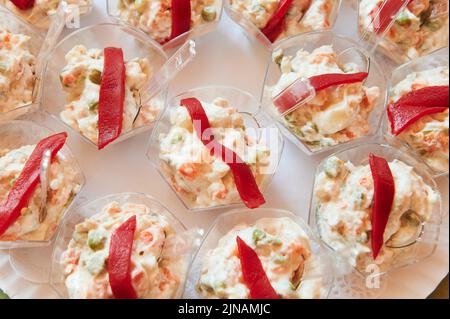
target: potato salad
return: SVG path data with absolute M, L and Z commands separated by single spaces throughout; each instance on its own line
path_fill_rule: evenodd
M 77 45 L 67 53 L 66 58 L 67 64 L 60 74 L 60 80 L 64 91 L 68 93 L 68 103 L 64 108 L 60 115 L 61 119 L 68 125 L 96 144 L 98 141 L 98 109 L 100 88 L 104 63 L 103 49 L 88 49 L 82 45 Z M 152 99 L 149 103 L 141 107 L 141 94 L 140 90 L 146 86 L 150 79 L 153 73 L 152 68 L 149 62 L 146 58 L 136 58 L 126 63 L 126 72 L 125 95 L 124 109 L 122 129 L 122 134 L 130 131 L 135 128 L 142 126 L 151 124 L 156 118 L 162 106 L 161 101 L 157 98 Z
M 332 15 L 338 5 L 339 1 L 333 0 L 294 0 L 286 16 L 283 30 L 276 40 L 279 40 L 302 33 L 317 30 L 322 30 L 331 27 L 333 18 Z M 229 0 L 231 9 L 240 13 L 257 27 L 262 30 L 268 23 L 279 7 L 280 0 Z
M 356 166 L 350 162 L 346 162 L 334 156 L 327 160 L 317 178 L 314 193 L 314 199 L 317 204 L 316 219 L 320 236 L 325 243 L 340 254 L 344 256 L 352 266 L 364 272 L 369 264 L 373 264 L 371 244 L 371 213 L 373 204 L 374 188 L 370 165 L 362 165 Z M 384 244 L 375 262 L 382 271 L 393 265 L 398 257 L 413 257 L 415 245 L 407 245 L 414 242 L 421 230 L 421 225 L 429 219 L 440 200 L 440 195 L 415 172 L 414 168 L 397 159 L 388 163 L 395 182 L 395 192 L 393 204 L 384 234 Z
M 35 82 L 35 68 L 36 58 L 30 51 L 29 45 L 30 37 L 23 34 L 14 34 L 5 29 L 0 28 L 0 113 L 8 112 L 14 109 L 31 103 L 32 99 Z
M 441 8 L 438 4 L 441 0 L 415 0 L 410 2 L 404 10 L 399 14 L 392 27 L 386 34 L 385 39 L 396 46 L 381 44 L 388 50 L 400 50 L 401 54 L 406 56 L 411 59 L 425 55 L 431 52 L 448 45 L 448 29 L 449 25 L 448 12 L 440 12 Z M 372 21 L 383 1 L 377 0 L 361 0 L 359 6 L 359 18 L 360 28 L 365 31 L 374 32 Z
M 150 36 L 151 38 L 160 43 L 165 43 L 170 38 L 172 30 L 172 14 L 171 9 L 172 7 L 171 0 L 142 0 L 138 1 L 130 0 L 119 0 L 119 9 L 120 18 L 126 21 L 130 24 L 142 30 Z M 191 29 L 196 27 L 216 20 L 220 12 L 221 8 L 217 7 L 215 0 L 191 0 Z
M 75 196 L 80 190 L 81 186 L 77 181 L 77 172 L 74 167 L 70 164 L 61 156 L 57 155 L 56 159 L 51 163 L 49 175 L 50 176 L 46 207 L 47 213 L 45 219 L 40 223 L 39 218 L 41 207 L 41 188 L 39 184 L 33 193 L 26 207 L 22 209 L 20 218 L 0 237 L 0 241 L 17 241 L 21 240 L 38 241 L 43 241 L 50 240 L 54 234 L 65 210 L 70 204 Z M 28 159 L 36 145 L 27 145 L 17 149 L 9 150 L 8 149 L 0 150 L 0 202 L 5 201 L 16 180 L 22 171 Z
M 414 123 L 399 135 L 398 138 L 412 148 L 435 172 L 442 173 L 448 171 L 449 167 L 449 109 L 443 112 L 424 116 Z M 449 71 L 448 67 L 437 67 L 426 71 L 414 72 L 410 74 L 391 89 L 391 95 L 390 99 L 391 103 L 398 101 L 403 96 L 409 92 L 430 86 L 438 86 L 449 85 Z
M 219 240 L 217 247 L 209 251 L 205 257 L 197 286 L 197 290 L 206 298 L 217 298 L 244 299 L 249 298 L 249 290 L 242 280 L 243 275 L 236 242 L 237 235 L 257 253 L 268 279 L 278 295 L 283 298 L 302 299 L 320 298 L 324 294 L 322 280 L 319 275 L 308 279 L 313 268 L 316 272 L 321 267 L 316 256 L 312 252 L 310 246 L 310 239 L 300 226 L 289 218 L 265 218 L 257 221 L 254 225 L 242 224 L 235 227 Z
M 304 144 L 312 151 L 316 151 L 364 136 L 369 133 L 369 117 L 380 96 L 380 89 L 376 87 L 366 87 L 362 82 L 331 87 L 318 92 L 312 100 L 281 117 L 283 124 Z M 294 56 L 283 56 L 283 52 L 279 51 L 275 52 L 273 57 L 280 65 L 281 76 L 276 86 L 267 88 L 269 94 L 272 98 L 276 97 L 299 78 L 308 78 L 312 76 L 331 73 L 345 74 L 366 71 L 358 69 L 358 65 L 351 63 L 340 65 L 332 46 L 326 45 L 308 52 L 302 49 Z M 274 106 L 274 112 L 279 112 Z
M 241 200 L 235 184 L 233 175 L 228 165 L 220 159 L 212 155 L 196 134 L 189 113 L 185 107 L 180 106 L 172 109 L 170 115 L 171 128 L 169 132 L 160 136 L 160 157 L 162 169 L 168 179 L 181 198 L 192 208 L 204 208 L 237 203 Z M 267 176 L 264 172 L 264 168 L 268 166 L 271 152 L 267 145 L 253 134 L 249 134 L 245 127 L 243 115 L 225 99 L 218 97 L 211 104 L 201 101 L 216 138 L 221 144 L 234 151 L 243 161 L 249 165 L 259 187 L 263 186 Z
M 152 211 L 146 205 L 131 203 L 120 204 L 113 201 L 104 207 L 96 214 L 75 226 L 72 238 L 66 251 L 62 254 L 61 261 L 64 268 L 65 284 L 70 298 L 77 299 L 109 299 L 113 298 L 107 267 L 111 237 L 114 231 L 130 217 L 136 216 L 137 226 L 135 231 L 131 257 L 131 275 L 132 285 L 139 299 L 173 298 L 180 284 L 184 271 L 184 263 L 181 256 L 173 256 L 173 254 L 166 254 L 167 242 L 176 235 L 167 218 Z

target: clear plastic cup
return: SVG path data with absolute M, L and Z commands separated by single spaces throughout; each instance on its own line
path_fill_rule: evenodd
M 0 150 L 13 150 L 28 145 L 32 145 L 37 143 L 44 138 L 55 133 L 44 127 L 28 121 L 11 121 L 11 122 L 0 124 L 0 136 L 3 136 L 0 140 Z M 60 214 L 60 221 L 57 227 L 55 227 L 53 235 L 48 240 L 38 241 L 27 240 L 11 241 L 0 241 L 0 250 L 5 249 L 31 248 L 49 246 L 53 241 L 56 236 L 56 233 L 61 224 L 61 221 L 74 200 L 81 190 L 85 182 L 85 179 L 73 155 L 66 144 L 58 154 L 58 157 L 61 162 L 73 167 L 75 172 L 75 180 L 79 187 L 78 191 L 72 199 L 66 204 L 64 209 Z
M 275 107 L 273 103 L 273 98 L 270 88 L 275 86 L 278 82 L 282 73 L 278 64 L 271 57 L 268 62 L 261 100 L 266 112 L 277 124 L 285 136 L 299 148 L 308 155 L 313 155 L 339 148 L 345 145 L 351 145 L 363 139 L 366 139 L 377 134 L 379 128 L 385 105 L 387 93 L 385 73 L 376 61 L 355 41 L 344 36 L 338 35 L 331 31 L 319 31 L 297 36 L 280 42 L 275 45 L 273 49 L 274 53 L 282 49 L 284 56 L 295 56 L 300 49 L 311 52 L 315 49 L 325 45 L 331 45 L 336 53 L 344 63 L 352 62 L 358 65 L 359 72 L 365 72 L 368 70 L 369 75 L 364 82 L 364 86 L 369 87 L 375 86 L 379 88 L 379 97 L 374 106 L 372 111 L 368 117 L 369 129 L 366 135 L 352 139 L 348 141 L 330 146 L 325 146 L 318 148 L 311 147 L 301 140 L 286 124 L 284 117 Z
M 316 195 L 318 188 L 318 175 L 324 171 L 328 159 L 334 156 L 345 162 L 350 161 L 354 166 L 363 165 L 368 165 L 370 153 L 383 157 L 389 162 L 394 160 L 398 160 L 412 167 L 417 174 L 422 178 L 426 185 L 430 186 L 439 196 L 438 200 L 427 220 L 421 220 L 418 224 L 415 232 L 411 232 L 409 236 L 391 241 L 393 236 L 386 240 L 384 245 L 388 245 L 394 253 L 390 262 L 386 262 L 381 265 L 373 261 L 371 255 L 366 257 L 370 259 L 366 268 L 354 267 L 355 271 L 365 277 L 376 275 L 379 276 L 389 273 L 393 270 L 413 264 L 422 260 L 432 255 L 436 249 L 439 239 L 442 220 L 442 201 L 439 190 L 433 177 L 427 167 L 416 159 L 410 154 L 401 150 L 388 145 L 376 143 L 360 143 L 362 144 L 338 152 L 331 155 L 320 163 L 317 169 L 311 201 L 310 208 L 309 223 L 317 232 L 326 246 L 333 250 L 346 262 L 350 265 L 349 256 L 350 250 L 345 250 L 350 248 L 334 249 L 331 243 L 324 242 L 322 230 L 319 224 L 318 212 L 320 203 Z
M 65 284 L 64 268 L 61 262 L 62 253 L 66 250 L 73 235 L 74 228 L 78 224 L 100 212 L 107 205 L 114 201 L 121 205 L 128 203 L 143 205 L 147 206 L 153 214 L 164 216 L 168 221 L 178 236 L 175 245 L 170 245 L 170 254 L 175 254 L 183 257 L 183 265 L 182 270 L 183 274 L 176 292 L 173 298 L 178 298 L 181 296 L 185 278 L 192 255 L 193 251 L 196 246 L 198 238 L 196 231 L 187 231 L 184 225 L 165 207 L 152 197 L 145 194 L 137 193 L 123 193 L 119 194 L 109 195 L 71 209 L 64 219 L 63 225 L 58 233 L 53 250 L 51 263 L 50 284 L 61 298 L 69 298 Z
M 237 205 L 243 205 L 239 199 L 235 202 L 222 205 L 203 207 L 197 207 L 190 198 L 177 190 L 172 183 L 173 174 L 170 173 L 163 169 L 163 161 L 159 158 L 160 150 L 160 144 L 159 137 L 163 134 L 167 134 L 171 128 L 170 116 L 172 111 L 180 106 L 180 102 L 182 99 L 195 97 L 202 102 L 211 103 L 217 98 L 223 98 L 229 101 L 229 105 L 237 110 L 242 116 L 244 120 L 244 125 L 253 133 L 257 134 L 256 139 L 260 141 L 264 141 L 271 151 L 270 158 L 270 166 L 261 174 L 263 177 L 259 187 L 262 192 L 266 190 L 273 176 L 277 170 L 283 149 L 284 143 L 282 137 L 277 128 L 261 111 L 260 105 L 256 98 L 249 93 L 236 88 L 223 86 L 208 86 L 194 89 L 181 93 L 174 97 L 170 98 L 161 117 L 152 132 L 147 155 L 152 164 L 171 187 L 187 209 L 195 212 L 208 211 L 212 209 L 227 208 Z
M 43 76 L 44 87 L 41 102 L 45 109 L 52 117 L 61 122 L 72 131 L 82 136 L 86 141 L 92 145 L 97 146 L 94 142 L 61 120 L 60 115 L 64 108 L 67 102 L 67 93 L 63 91 L 59 78 L 60 73 L 66 64 L 65 56 L 75 45 L 83 45 L 88 49 L 102 49 L 108 47 L 118 47 L 123 49 L 125 62 L 135 58 L 147 58 L 151 67 L 153 76 L 162 67 L 167 60 L 167 56 L 158 44 L 149 40 L 142 33 L 118 24 L 108 23 L 91 26 L 78 30 L 70 34 L 59 42 L 51 52 Z M 122 133 L 112 144 L 118 143 L 143 132 L 148 131 L 152 127 L 154 122 L 146 123 L 135 122 L 132 130 Z M 157 95 L 152 98 L 152 104 L 162 106 L 165 100 L 168 87 L 164 86 Z M 147 98 L 146 87 L 140 91 L 141 100 Z
M 266 47 L 271 48 L 272 44 L 257 26 L 247 17 L 241 12 L 235 9 L 232 5 L 231 0 L 227 0 L 223 2 L 225 3 L 225 10 L 230 18 L 243 28 L 249 35 L 255 37 L 259 41 Z M 330 7 L 330 12 L 328 15 L 328 27 L 313 27 L 309 26 L 307 29 L 305 26 L 305 30 L 295 34 L 293 33 L 283 37 L 284 38 L 279 38 L 274 42 L 276 43 L 283 40 L 283 39 L 295 36 L 304 33 L 321 30 L 332 29 L 336 21 L 340 8 L 342 0 L 327 0 L 331 6 L 326 6 L 327 8 Z
M 425 71 L 440 67 L 444 67 L 449 68 L 449 59 L 448 48 L 444 48 L 435 52 L 435 53 L 425 56 L 409 62 L 400 66 L 392 72 L 392 73 L 389 85 L 389 91 L 391 95 L 394 87 L 412 73 Z M 406 142 L 391 133 L 391 129 L 390 122 L 386 111 L 383 118 L 383 124 L 382 126 L 383 134 L 387 141 L 397 147 L 406 149 L 415 155 L 420 161 L 426 162 L 419 153 L 418 150 L 416 150 Z M 446 170 L 437 170 L 428 165 L 428 167 L 432 170 L 436 177 L 446 175 L 448 175 L 448 165 Z M 393 102 L 391 96 L 388 103 Z
M 194 39 L 199 37 L 214 30 L 221 18 L 223 10 L 223 0 L 214 0 L 212 6 L 216 7 L 216 12 L 215 16 L 213 20 L 208 22 L 203 21 L 203 23 L 193 28 L 189 31 L 165 43 L 162 43 L 165 51 L 171 51 L 182 45 L 190 39 Z M 122 17 L 119 8 L 119 4 L 124 0 L 107 0 L 107 11 L 109 16 L 113 19 L 120 23 L 127 25 L 132 28 L 138 29 L 147 34 L 147 36 L 151 38 L 146 29 L 139 25 L 136 25 L 129 21 L 124 17 Z
M 333 285 L 334 277 L 329 252 L 321 243 L 318 237 L 312 231 L 306 223 L 298 216 L 288 211 L 279 209 L 267 208 L 260 208 L 255 210 L 243 209 L 237 209 L 226 213 L 217 218 L 206 234 L 190 265 L 188 276 L 184 289 L 183 298 L 190 299 L 201 299 L 205 298 L 196 288 L 199 280 L 205 258 L 209 251 L 216 248 L 220 239 L 236 226 L 241 224 L 254 225 L 257 221 L 267 218 L 273 219 L 282 218 L 287 218 L 298 225 L 305 233 L 309 240 L 312 255 L 316 257 L 314 267 L 309 268 L 312 264 L 305 263 L 304 278 L 302 276 L 302 282 L 314 279 L 322 280 L 321 294 L 320 298 L 327 298 Z
M 410 10 L 406 11 L 406 9 L 401 12 L 392 26 L 379 42 L 378 50 L 387 57 L 398 63 L 403 63 L 421 56 L 429 54 L 444 47 L 448 46 L 449 40 L 448 30 L 449 26 L 448 5 L 448 0 L 437 0 L 427 9 L 419 14 L 418 11 L 415 16 Z M 365 38 L 369 41 L 378 41 L 378 38 L 373 36 L 373 29 L 370 25 L 372 21 L 370 17 L 376 17 L 378 11 L 375 6 L 380 2 L 376 0 L 359 0 L 358 5 L 358 29 L 360 35 L 371 35 Z M 418 8 L 424 3 L 416 1 Z M 413 7 L 415 3 L 410 3 L 407 7 Z
M 29 49 L 36 59 L 35 70 L 35 81 L 33 87 L 32 99 L 27 104 L 19 106 L 5 112 L 0 111 L 0 122 L 4 122 L 12 120 L 24 114 L 37 109 L 38 107 L 38 97 L 41 85 L 40 78 L 38 72 L 39 67 L 38 63 L 39 61 L 38 57 L 44 42 L 44 36 L 30 25 L 23 21 L 12 13 L 0 7 L 0 29 L 4 29 L 15 34 L 23 34 L 30 37 L 29 45 Z

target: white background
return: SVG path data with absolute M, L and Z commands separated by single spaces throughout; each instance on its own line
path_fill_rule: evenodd
M 121 192 L 145 192 L 158 199 L 188 227 L 195 226 L 207 229 L 221 211 L 202 213 L 189 213 L 145 157 L 149 132 L 99 152 L 92 146 L 74 134 L 70 134 L 69 145 L 76 157 L 86 177 L 87 182 L 76 204 L 101 196 Z M 200 86 L 217 84 L 234 86 L 248 91 L 259 97 L 262 88 L 268 53 L 259 43 L 248 38 L 243 30 L 224 14 L 223 18 L 217 30 L 197 40 L 198 54 L 194 62 L 183 71 L 171 86 L 171 93 L 176 94 L 188 89 Z M 280 168 L 266 194 L 267 207 L 283 208 L 300 215 L 307 220 L 311 190 L 315 168 L 322 157 L 309 157 L 296 148 L 291 142 L 286 142 Z M 443 242 L 432 257 L 414 266 L 394 272 L 389 277 L 389 285 L 383 297 L 390 298 L 423 298 L 432 292 L 440 281 L 449 272 L 448 243 L 448 217 L 442 238 Z M 9 293 L 13 298 L 50 298 L 56 296 L 48 285 L 36 285 L 22 279 L 10 268 L 7 252 L 0 252 L 0 287 Z M 356 36 L 356 14 L 347 3 L 344 3 L 335 28 L 338 33 L 350 36 Z M 104 0 L 94 0 L 94 8 L 90 15 L 82 18 L 82 26 L 109 21 L 106 15 L 106 6 Z M 448 216 L 448 177 L 439 180 L 445 202 L 444 208 Z M 48 118 L 37 117 L 48 126 L 56 130 L 65 128 L 60 124 Z M 391 70 L 386 62 L 386 75 Z

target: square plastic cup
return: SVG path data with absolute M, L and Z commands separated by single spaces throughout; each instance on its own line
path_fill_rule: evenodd
M 0 0 L 0 5 L 2 5 L 7 9 L 13 14 L 25 21 L 31 25 L 39 32 L 46 32 L 51 25 L 53 16 L 56 15 L 57 10 L 60 4 L 63 3 L 69 7 L 72 7 L 72 10 L 78 10 L 73 13 L 77 14 L 82 15 L 88 14 L 92 8 L 92 0 L 58 0 L 59 4 L 54 7 L 54 9 L 41 15 L 33 9 L 25 10 L 21 10 L 16 7 L 10 0 Z M 50 0 L 46 1 L 50 3 Z M 73 8 L 78 7 L 75 9 Z
M 273 47 L 271 42 L 254 23 L 241 12 L 233 8 L 231 0 L 224 0 L 224 6 L 225 10 L 228 16 L 248 33 L 251 37 L 255 37 L 258 41 L 268 48 Z M 330 3 L 332 4 L 328 18 L 328 27 L 311 28 L 302 32 L 295 34 L 290 34 L 289 36 L 275 40 L 275 44 L 287 38 L 293 37 L 307 32 L 331 29 L 333 28 L 340 10 L 342 0 L 331 0 Z
M 409 62 L 400 66 L 392 72 L 388 90 L 391 94 L 394 87 L 412 73 L 425 71 L 440 67 L 444 67 L 449 68 L 449 60 L 448 47 L 429 55 Z M 391 129 L 390 122 L 387 115 L 387 112 L 384 112 L 382 130 L 386 141 L 395 146 L 403 148 L 415 155 L 419 160 L 425 162 L 417 151 L 408 144 L 392 134 Z M 449 174 L 448 168 L 444 171 L 438 171 L 429 166 L 428 166 L 430 170 L 432 170 L 435 177 L 443 176 Z M 389 97 L 389 102 L 391 102 L 393 98 Z
M 359 72 L 365 72 L 368 70 L 368 76 L 364 82 L 364 86 L 369 87 L 375 86 L 379 88 L 380 95 L 371 112 L 368 119 L 369 125 L 369 129 L 366 135 L 341 143 L 332 146 L 328 146 L 315 149 L 310 147 L 299 138 L 286 124 L 284 117 L 276 108 L 273 103 L 273 98 L 270 88 L 275 86 L 280 79 L 282 73 L 278 64 L 270 58 L 267 65 L 263 91 L 261 95 L 261 100 L 266 112 L 277 124 L 283 133 L 291 142 L 308 155 L 314 155 L 346 146 L 354 144 L 361 140 L 374 136 L 378 133 L 386 102 L 387 94 L 385 73 L 376 61 L 355 41 L 344 36 L 338 35 L 331 31 L 319 31 L 297 36 L 280 42 L 273 47 L 273 53 L 282 50 L 284 56 L 295 56 L 299 50 L 304 50 L 310 53 L 315 49 L 325 45 L 331 45 L 336 55 L 341 56 L 343 63 L 353 62 L 359 66 Z
M 373 9 L 377 4 L 377 1 L 369 0 L 359 0 L 357 7 L 358 15 L 358 33 L 370 42 L 374 43 L 378 40 L 378 50 L 387 57 L 398 63 L 403 63 L 431 53 L 444 47 L 448 47 L 449 39 L 448 31 L 449 25 L 448 4 L 448 0 L 437 0 L 429 4 L 436 7 L 430 7 L 418 16 L 421 30 L 427 30 L 428 33 L 422 32 L 417 32 L 417 38 L 413 37 L 415 32 L 409 34 L 408 29 L 412 28 L 411 11 L 407 14 L 400 13 L 400 15 L 382 39 L 378 39 L 368 27 L 372 22 L 371 16 L 377 16 L 377 11 Z M 424 21 L 422 20 L 427 17 L 434 17 Z M 441 36 L 436 36 L 435 32 L 439 32 Z M 405 44 L 411 41 L 410 46 Z M 421 3 L 419 2 L 418 8 Z
M 22 20 L 12 13 L 0 7 L 0 30 L 7 30 L 14 34 L 23 34 L 30 37 L 29 46 L 30 53 L 33 54 L 36 59 L 35 72 L 35 81 L 33 86 L 32 99 L 26 105 L 19 105 L 12 109 L 4 112 L 0 110 L 0 122 L 4 122 L 12 120 L 27 113 L 38 109 L 38 99 L 41 83 L 38 72 L 39 67 L 38 63 L 39 61 L 38 57 L 44 41 L 43 35 L 32 26 Z
M 239 200 L 230 204 L 204 207 L 198 207 L 185 195 L 176 190 L 171 181 L 174 175 L 163 169 L 163 161 L 159 158 L 160 150 L 160 136 L 168 133 L 172 127 L 170 117 L 173 110 L 180 106 L 180 101 L 186 98 L 196 98 L 202 102 L 211 103 L 217 98 L 223 98 L 228 100 L 230 106 L 238 110 L 244 120 L 245 127 L 258 135 L 257 139 L 266 143 L 271 152 L 270 157 L 270 167 L 262 172 L 263 178 L 259 188 L 263 193 L 266 190 L 278 168 L 284 145 L 283 139 L 278 129 L 261 111 L 260 104 L 254 96 L 249 93 L 236 88 L 223 86 L 208 86 L 194 89 L 181 93 L 176 96 L 169 99 L 164 111 L 152 132 L 149 144 L 147 155 L 152 164 L 172 189 L 188 210 L 198 212 L 205 212 L 214 209 L 228 208 L 244 204 Z
M 95 25 L 80 29 L 70 34 L 59 42 L 51 52 L 43 76 L 44 87 L 41 102 L 45 109 L 51 116 L 65 125 L 69 130 L 77 133 L 85 140 L 92 145 L 97 146 L 94 142 L 61 120 L 60 115 L 64 108 L 67 102 L 67 94 L 62 87 L 59 78 L 60 73 L 66 65 L 65 56 L 71 49 L 77 45 L 83 45 L 88 49 L 103 49 L 107 47 L 118 47 L 123 49 L 124 56 L 124 60 L 128 61 L 135 58 L 147 58 L 150 64 L 153 74 L 155 74 L 167 60 L 167 56 L 159 45 L 145 37 L 142 33 L 134 30 L 122 25 L 109 23 Z M 123 133 L 110 145 L 118 143 L 152 128 L 154 122 L 146 124 L 134 126 L 132 130 Z M 167 88 L 165 87 L 156 96 L 152 98 L 152 102 L 163 105 L 166 98 Z M 140 92 L 141 98 L 146 98 L 146 93 L 145 88 Z
M 316 197 L 317 184 L 319 174 L 324 171 L 324 166 L 329 158 L 335 156 L 345 162 L 350 162 L 356 166 L 369 164 L 369 154 L 371 153 L 384 158 L 389 162 L 394 160 L 398 160 L 414 168 L 414 172 L 421 176 L 425 183 L 440 195 L 438 188 L 434 179 L 427 167 L 410 154 L 391 146 L 377 143 L 365 143 L 343 150 L 331 155 L 320 163 L 316 171 L 313 192 L 311 198 L 309 221 L 310 226 L 318 233 L 319 237 L 323 240 L 322 233 L 318 220 L 318 213 L 319 203 Z M 440 199 L 427 220 L 420 223 L 420 232 L 418 232 L 404 243 L 400 244 L 394 249 L 398 251 L 392 262 L 383 269 L 378 270 L 378 275 L 389 273 L 393 270 L 411 265 L 420 261 L 432 255 L 436 249 L 439 239 L 442 220 L 442 199 Z M 370 268 L 364 269 L 359 269 L 355 266 L 355 270 L 363 276 L 370 276 L 375 269 Z M 340 251 L 336 250 L 328 243 L 323 241 L 326 246 L 333 250 L 345 260 L 347 259 Z
M 259 220 L 266 218 L 274 219 L 281 218 L 288 218 L 298 225 L 305 233 L 309 239 L 310 243 L 311 252 L 316 258 L 313 269 L 308 268 L 309 264 L 305 266 L 305 270 L 306 278 L 302 278 L 302 282 L 308 281 L 308 279 L 321 279 L 323 283 L 320 297 L 323 299 L 327 298 L 331 290 L 334 279 L 334 270 L 332 269 L 331 260 L 328 250 L 322 245 L 319 239 L 305 222 L 298 216 L 288 211 L 279 209 L 267 208 L 260 208 L 255 210 L 243 209 L 236 209 L 223 214 L 217 218 L 206 234 L 194 257 L 189 269 L 188 278 L 184 289 L 183 298 L 188 299 L 203 299 L 205 298 L 196 288 L 199 281 L 204 262 L 208 252 L 216 248 L 220 239 L 236 226 L 244 224 L 249 226 L 253 225 Z
M 104 207 L 114 201 L 121 205 L 128 203 L 143 205 L 148 207 L 151 213 L 166 217 L 169 223 L 174 230 L 176 234 L 186 233 L 186 228 L 171 212 L 155 199 L 145 194 L 137 193 L 120 193 L 106 196 L 71 209 L 64 218 L 63 225 L 58 233 L 53 249 L 51 267 L 50 284 L 60 297 L 65 299 L 69 298 L 65 283 L 64 268 L 61 262 L 62 253 L 67 249 L 72 237 L 76 225 L 93 216 L 101 212 Z M 184 265 L 183 272 L 185 277 L 192 255 L 190 247 L 182 252 L 184 255 Z M 176 292 L 173 298 L 178 298 L 181 296 L 185 278 L 181 278 L 182 279 Z
M 213 5 L 216 9 L 216 13 L 214 19 L 208 22 L 202 20 L 203 23 L 193 28 L 189 31 L 165 43 L 161 43 L 165 51 L 171 52 L 185 43 L 189 40 L 197 38 L 201 36 L 214 30 L 217 26 L 220 21 L 222 15 L 223 9 L 223 0 L 214 0 Z M 119 10 L 120 3 L 125 0 L 107 0 L 107 11 L 109 16 L 113 19 L 120 23 L 141 31 L 151 38 L 151 35 L 148 34 L 148 29 L 147 29 L 141 25 L 136 25 L 121 16 L 120 8 Z M 151 39 L 157 42 L 157 39 Z M 152 2 L 152 0 L 148 0 L 148 2 Z
M 11 122 L 0 124 L 0 150 L 12 150 L 17 149 L 23 146 L 36 144 L 44 138 L 55 133 L 46 128 L 29 121 L 11 121 Z M 61 222 L 77 195 L 80 194 L 82 188 L 85 182 L 85 179 L 73 155 L 67 145 L 62 148 L 58 154 L 58 158 L 61 162 L 74 168 L 76 175 L 76 182 L 80 187 L 79 191 L 71 201 L 66 204 L 64 209 L 60 213 L 60 222 L 58 228 L 55 229 L 54 233 L 49 240 L 41 241 L 12 241 L 8 242 L 4 241 L 0 241 L 0 250 L 5 249 L 30 248 L 50 246 L 56 236 L 56 233 L 59 227 L 61 227 Z

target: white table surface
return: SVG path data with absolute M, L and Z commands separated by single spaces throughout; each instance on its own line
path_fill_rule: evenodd
M 145 192 L 155 197 L 179 217 L 187 227 L 198 226 L 206 229 L 222 211 L 203 213 L 188 213 L 170 188 L 151 165 L 145 155 L 149 133 L 145 133 L 100 152 L 74 134 L 70 134 L 69 145 L 77 158 L 86 178 L 87 182 L 76 204 L 108 194 L 123 192 Z M 196 40 L 198 54 L 194 62 L 183 71 L 171 86 L 171 93 L 175 94 L 191 88 L 215 84 L 235 86 L 259 96 L 262 87 L 268 53 L 260 44 L 246 36 L 244 31 L 224 14 L 223 18 L 217 30 Z M 317 164 L 323 156 L 317 157 L 309 157 L 296 148 L 292 143 L 286 142 L 280 168 L 266 194 L 267 207 L 287 209 L 307 219 L 314 172 Z M 441 243 L 433 256 L 416 265 L 396 271 L 389 276 L 388 288 L 382 297 L 389 298 L 425 298 L 433 291 L 449 270 L 448 218 L 446 218 Z M 52 298 L 57 296 L 48 285 L 33 284 L 19 277 L 11 268 L 7 252 L 0 252 L 0 288 L 7 292 L 14 298 Z M 349 5 L 349 1 L 344 0 L 343 8 L 334 29 L 339 33 L 350 36 L 356 36 L 356 17 Z M 82 26 L 109 21 L 104 0 L 93 0 L 95 6 L 90 15 L 82 18 Z M 448 177 L 438 179 L 443 196 L 445 212 L 448 216 Z M 63 129 L 62 125 L 47 117 L 40 116 L 35 119 L 56 130 Z M 391 69 L 386 65 L 386 73 Z

